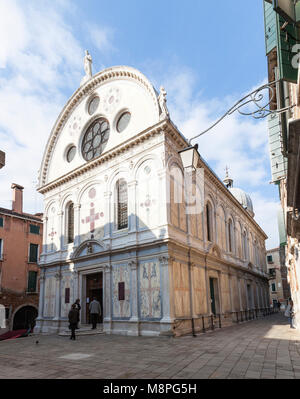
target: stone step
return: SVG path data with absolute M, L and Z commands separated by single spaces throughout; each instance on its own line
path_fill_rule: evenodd
M 91 327 L 91 325 L 81 325 L 79 329 L 75 330 L 75 334 L 79 336 L 88 335 L 93 335 L 104 334 L 102 325 L 93 330 Z M 59 333 L 59 336 L 70 336 L 71 332 L 70 328 L 65 330 Z

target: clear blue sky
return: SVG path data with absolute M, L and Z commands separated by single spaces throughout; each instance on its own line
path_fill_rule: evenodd
M 1 37 L 0 60 L 0 129 L 1 149 L 7 152 L 7 166 L 1 171 L 0 206 L 9 207 L 11 181 L 25 186 L 25 211 L 40 211 L 41 198 L 33 191 L 44 148 L 52 127 L 63 105 L 77 88 L 83 73 L 84 48 L 92 54 L 94 72 L 115 65 L 130 65 L 142 71 L 158 88 L 162 83 L 167 91 L 171 118 L 188 138 L 206 128 L 237 100 L 247 92 L 261 84 L 267 78 L 267 65 L 264 42 L 263 7 L 262 0 L 243 1 L 239 0 L 185 0 L 126 0 L 42 0 L 0 0 L 0 33 Z M 275 208 L 278 201 L 277 189 L 268 183 L 271 179 L 266 124 L 235 115 L 229 118 L 216 129 L 199 140 L 200 153 L 222 179 L 225 166 L 229 166 L 236 185 L 252 194 L 257 219 L 271 238 L 269 246 L 273 247 L 278 244 Z

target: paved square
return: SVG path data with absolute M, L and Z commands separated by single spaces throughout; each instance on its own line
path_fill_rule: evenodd
M 62 359 L 76 360 L 80 360 L 88 358 L 92 356 L 93 355 L 87 354 L 78 353 L 75 353 L 66 355 L 58 357 Z
M 4 379 L 19 378 L 17 379 L 57 378 L 78 379 L 85 378 L 108 379 L 114 378 L 125 379 L 157 378 L 226 379 L 240 378 L 259 379 L 300 378 L 300 331 L 290 329 L 286 318 L 280 313 L 260 319 L 196 336 L 198 337 L 187 336 L 179 338 L 157 337 L 133 337 L 100 335 L 78 336 L 74 342 L 67 337 L 57 336 L 38 336 L 38 342 L 36 336 L 0 342 L 0 378 Z

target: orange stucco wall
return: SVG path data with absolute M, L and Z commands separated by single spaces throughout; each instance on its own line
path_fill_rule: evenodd
M 37 263 L 29 263 L 29 247 L 30 243 L 39 245 L 39 253 L 41 253 L 42 247 L 42 223 L 35 222 L 13 216 L 0 215 L 4 221 L 3 227 L 0 227 L 0 237 L 3 241 L 2 248 L 2 260 L 0 260 L 1 278 L 0 277 L 1 290 L 8 290 L 17 293 L 23 293 L 27 291 L 28 275 L 29 271 L 38 271 Z M 29 226 L 31 224 L 40 226 L 40 235 L 30 233 Z

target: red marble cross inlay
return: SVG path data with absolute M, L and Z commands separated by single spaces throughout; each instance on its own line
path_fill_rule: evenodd
M 90 223 L 90 232 L 93 233 L 95 229 L 95 221 L 101 219 L 99 218 L 104 216 L 104 213 L 102 212 L 98 213 L 100 212 L 95 213 L 94 203 L 91 203 L 90 214 L 90 215 L 85 217 L 85 219 L 82 219 L 82 223 Z
M 54 231 L 54 228 L 52 228 L 52 232 L 47 235 L 50 236 L 52 241 L 53 241 L 54 235 L 58 234 Z

